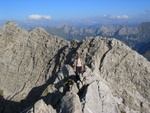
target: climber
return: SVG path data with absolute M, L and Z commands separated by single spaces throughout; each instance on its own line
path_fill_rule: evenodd
M 74 63 L 74 69 L 76 73 L 78 81 L 80 79 L 79 75 L 82 74 L 82 73 L 84 69 L 84 67 L 80 54 L 79 55 L 78 53 L 77 58 Z

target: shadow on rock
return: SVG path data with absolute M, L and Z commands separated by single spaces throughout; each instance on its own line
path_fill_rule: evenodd
M 32 88 L 30 92 L 29 92 L 27 97 L 25 98 L 27 99 L 22 100 L 19 102 L 17 102 L 9 100 L 4 99 L 3 96 L 0 95 L 0 113 L 26 113 L 21 111 L 23 111 L 28 109 L 33 105 L 40 99 L 41 99 L 41 96 L 43 92 L 47 87 L 49 85 L 48 82 L 40 86 Z M 50 81 L 52 82 L 51 80 L 47 80 L 50 82 Z

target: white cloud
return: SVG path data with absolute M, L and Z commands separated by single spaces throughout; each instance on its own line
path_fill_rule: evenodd
M 29 15 L 28 19 L 32 20 L 36 20 L 45 19 L 50 20 L 51 18 L 52 17 L 48 15 L 44 15 L 32 14 L 33 15 Z
M 114 19 L 128 19 L 130 17 L 126 15 L 120 15 L 116 16 L 110 15 L 104 15 L 104 17 Z

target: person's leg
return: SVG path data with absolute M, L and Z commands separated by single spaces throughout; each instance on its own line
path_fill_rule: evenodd
M 79 67 L 79 74 L 83 73 L 82 72 L 82 67 Z
M 77 80 L 79 80 L 81 81 L 80 77 L 82 73 L 82 67 L 78 67 L 76 68 L 77 70 L 76 69 Z
M 80 72 L 80 68 L 78 67 L 76 67 L 76 75 L 77 81 L 80 80 L 79 76 Z

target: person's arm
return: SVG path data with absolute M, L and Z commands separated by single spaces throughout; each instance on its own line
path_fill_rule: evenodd
M 74 62 L 74 70 L 76 70 L 76 59 Z
M 82 61 L 81 60 L 82 68 L 82 72 L 84 69 L 84 65 Z

